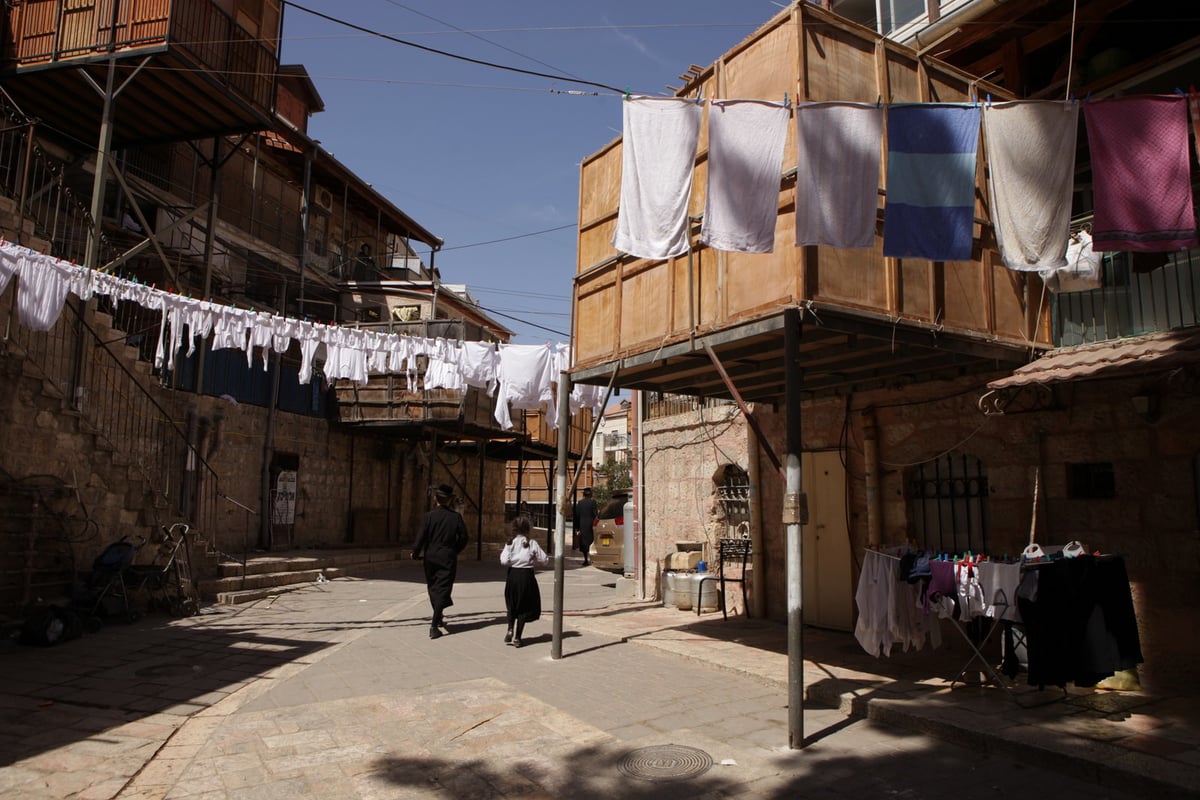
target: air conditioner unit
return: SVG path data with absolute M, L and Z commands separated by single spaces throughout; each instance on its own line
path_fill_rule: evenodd
M 331 191 L 323 187 L 317 187 L 314 194 L 313 203 L 316 208 L 327 213 L 332 213 L 333 203 L 333 196 Z

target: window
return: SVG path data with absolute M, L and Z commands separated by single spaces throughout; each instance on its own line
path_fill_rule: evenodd
M 714 479 L 718 499 L 728 525 L 736 528 L 742 523 L 748 523 L 750 516 L 750 496 L 751 490 L 749 476 L 745 470 L 734 464 L 726 464 L 717 474 Z
M 926 0 L 878 0 L 878 11 L 877 15 L 880 23 L 880 32 L 885 35 L 889 34 L 898 28 L 924 16 L 926 12 Z
M 987 510 L 988 485 L 985 467 L 980 459 L 964 454 L 949 454 L 910 469 L 908 476 L 908 503 L 912 535 L 920 548 L 940 553 L 987 552 L 988 515 Z

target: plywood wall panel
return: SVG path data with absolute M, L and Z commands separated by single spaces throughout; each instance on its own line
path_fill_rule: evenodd
M 876 75 L 874 42 L 860 39 L 839 27 L 810 23 L 805 25 L 804 52 L 807 74 L 802 76 L 804 91 L 801 99 L 817 101 L 875 102 L 881 94 Z
M 888 309 L 887 274 L 886 262 L 882 254 L 880 240 L 876 238 L 876 247 L 872 249 L 847 249 L 817 248 L 816 300 L 870 308 L 883 311 Z
M 573 346 L 576 363 L 581 363 L 610 358 L 617 348 L 617 320 L 615 315 L 617 294 L 615 280 L 616 266 L 595 273 L 577 284 L 576 295 Z
M 664 312 L 668 307 L 669 297 L 669 265 L 665 262 L 657 262 L 652 266 L 624 274 L 621 283 L 620 346 L 622 350 L 662 341 L 670 332 L 669 322 L 670 316 Z
M 1030 282 L 1036 285 L 1040 292 L 1041 282 L 1027 273 L 1018 272 L 1002 267 L 998 254 L 993 257 L 993 266 L 989 275 L 993 288 L 996 328 L 1000 331 L 1010 331 L 1021 330 L 1025 324 L 1027 309 L 1026 299 Z M 1036 334 L 1037 341 L 1049 344 L 1048 329 L 1044 328 Z M 1048 317 L 1049 311 L 1047 310 L 1040 316 L 1044 322 Z M 1032 316 L 1038 317 L 1036 307 L 1032 311 Z
M 934 316 L 930 296 L 932 277 L 932 264 L 928 261 L 917 259 L 901 260 L 897 271 L 899 284 L 898 290 L 899 304 L 898 313 L 909 318 L 932 320 Z
M 978 262 L 946 262 L 945 267 L 945 297 L 944 320 L 946 325 L 956 328 L 985 328 L 991 316 L 984 285 L 984 269 Z
M 622 149 L 619 141 L 583 162 L 580 171 L 580 185 L 585 188 L 579 195 L 579 218 L 583 224 L 616 213 L 619 205 L 620 191 Z
M 719 73 L 720 85 L 715 97 L 720 98 L 755 99 L 782 102 L 785 95 L 795 100 L 796 86 L 797 41 L 794 25 L 787 24 L 768 31 L 747 47 L 721 61 Z
M 731 322 L 744 318 L 751 312 L 795 302 L 802 251 L 794 246 L 795 234 L 794 210 L 779 213 L 776 226 L 774 252 L 767 254 L 727 254 L 725 270 L 726 290 L 725 294 L 726 316 Z
M 615 214 L 579 231 L 577 260 L 578 264 L 577 271 L 583 273 L 619 253 L 611 244 L 617 221 Z

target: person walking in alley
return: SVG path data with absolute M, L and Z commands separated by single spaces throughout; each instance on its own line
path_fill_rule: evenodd
M 512 527 L 513 534 L 510 541 L 501 552 L 500 563 L 508 567 L 504 594 L 507 613 L 507 627 L 504 643 L 521 648 L 523 628 L 526 623 L 535 621 L 540 617 L 541 607 L 540 591 L 536 580 L 535 567 L 547 564 L 548 556 L 538 543 L 530 537 L 531 527 L 528 516 L 518 516 L 513 520 Z
M 441 484 L 433 489 L 436 507 L 425 514 L 412 553 L 413 559 L 424 558 L 423 564 L 429 598 L 432 609 L 432 619 L 429 634 L 431 639 L 439 638 L 444 631 L 449 632 L 444 620 L 444 610 L 453 605 L 452 592 L 456 574 L 458 554 L 464 549 L 468 541 L 468 536 L 462 515 L 450 507 L 454 496 L 452 486 Z
M 598 520 L 598 507 L 592 496 L 592 491 L 589 486 L 582 489 L 583 498 L 575 504 L 573 518 L 573 528 L 579 535 L 580 548 L 583 554 L 583 566 L 590 565 L 590 548 L 593 540 L 595 524 Z

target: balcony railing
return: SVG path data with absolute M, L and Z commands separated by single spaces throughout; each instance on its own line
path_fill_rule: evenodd
M 1056 294 L 1053 298 L 1052 311 L 1053 343 L 1059 348 L 1196 326 L 1200 325 L 1200 250 L 1156 254 L 1108 253 L 1103 260 L 1103 287 L 1088 291 Z
M 212 76 L 262 108 L 271 108 L 276 62 L 274 51 L 241 27 L 212 0 L 166 0 L 144 3 L 114 3 L 109 0 L 27 0 L 13 4 L 9 13 L 13 51 L 4 55 L 25 66 L 112 54 L 138 55 L 137 49 L 168 44 L 189 54 L 196 63 L 208 69 Z

